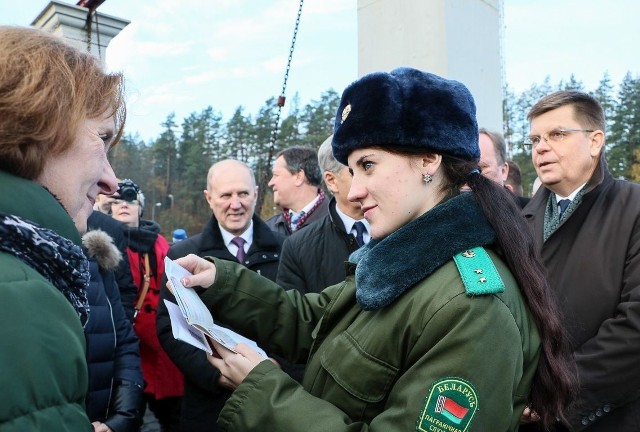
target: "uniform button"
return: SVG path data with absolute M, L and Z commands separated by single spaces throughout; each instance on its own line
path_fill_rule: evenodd
M 278 254 L 274 254 L 274 257 L 277 258 L 278 256 Z
M 266 255 L 262 255 L 262 258 L 265 259 L 268 257 Z
M 582 425 L 586 425 L 585 426 L 589 424 L 589 421 L 587 417 L 583 417 L 581 421 Z
M 595 414 L 594 413 L 590 413 L 588 417 L 590 421 L 594 421 L 596 418 Z
M 601 417 L 604 414 L 602 409 L 597 409 L 595 413 L 597 417 Z
M 602 408 L 605 413 L 609 413 L 611 409 L 609 404 L 607 404 L 602 407 L 604 408 Z

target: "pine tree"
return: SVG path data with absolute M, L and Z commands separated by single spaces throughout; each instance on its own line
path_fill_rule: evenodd
M 636 151 L 640 146 L 640 79 L 633 77 L 629 71 L 623 79 L 618 92 L 618 103 L 614 111 L 613 120 L 613 124 L 608 138 L 607 155 L 610 170 L 615 177 L 622 178 L 630 178 L 632 173 L 631 169 L 633 165 L 637 164 Z

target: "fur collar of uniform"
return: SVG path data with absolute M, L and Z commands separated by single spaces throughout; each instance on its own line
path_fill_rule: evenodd
M 361 307 L 366 310 L 379 310 L 389 305 L 408 289 L 427 277 L 457 254 L 473 247 L 491 245 L 496 239 L 494 231 L 476 202 L 472 192 L 463 193 L 440 204 L 381 240 L 373 240 L 350 255 L 349 260 L 357 264 L 355 272 L 356 284 L 356 298 Z
M 87 252 L 89 259 L 95 259 L 98 263 L 99 267 L 104 271 L 108 271 L 115 270 L 118 266 L 122 258 L 122 254 L 113 242 L 113 239 L 104 231 L 98 229 L 87 232 L 82 238 L 83 245 Z

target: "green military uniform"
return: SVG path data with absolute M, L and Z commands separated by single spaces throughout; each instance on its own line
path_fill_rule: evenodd
M 538 361 L 540 342 L 537 331 L 509 269 L 495 253 L 489 251 L 490 259 L 474 261 L 474 252 L 465 252 L 468 248 L 491 241 L 493 234 L 480 211 L 469 198 L 460 196 L 442 204 L 379 242 L 371 241 L 349 266 L 346 280 L 319 293 L 302 296 L 295 290 L 285 292 L 276 285 L 233 263 L 216 260 L 217 280 L 201 296 L 217 318 L 257 341 L 265 348 L 308 363 L 302 386 L 295 382 L 268 360 L 255 367 L 235 391 L 221 413 L 218 423 L 222 430 L 235 431 L 255 430 L 320 432 L 329 431 L 515 431 L 528 398 Z M 448 242 L 439 230 L 447 220 Z M 452 259 L 455 254 L 460 262 L 461 271 Z M 355 288 L 360 283 L 366 284 L 370 290 Z M 388 292 L 383 299 L 373 298 L 380 293 Z M 462 254 L 449 252 L 461 247 Z M 388 257 L 386 262 L 380 262 L 379 257 Z

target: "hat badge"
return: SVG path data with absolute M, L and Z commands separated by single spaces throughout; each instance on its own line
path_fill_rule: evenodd
M 344 123 L 348 116 L 351 111 L 351 105 L 349 104 L 347 104 L 343 110 L 341 114 L 341 123 Z

